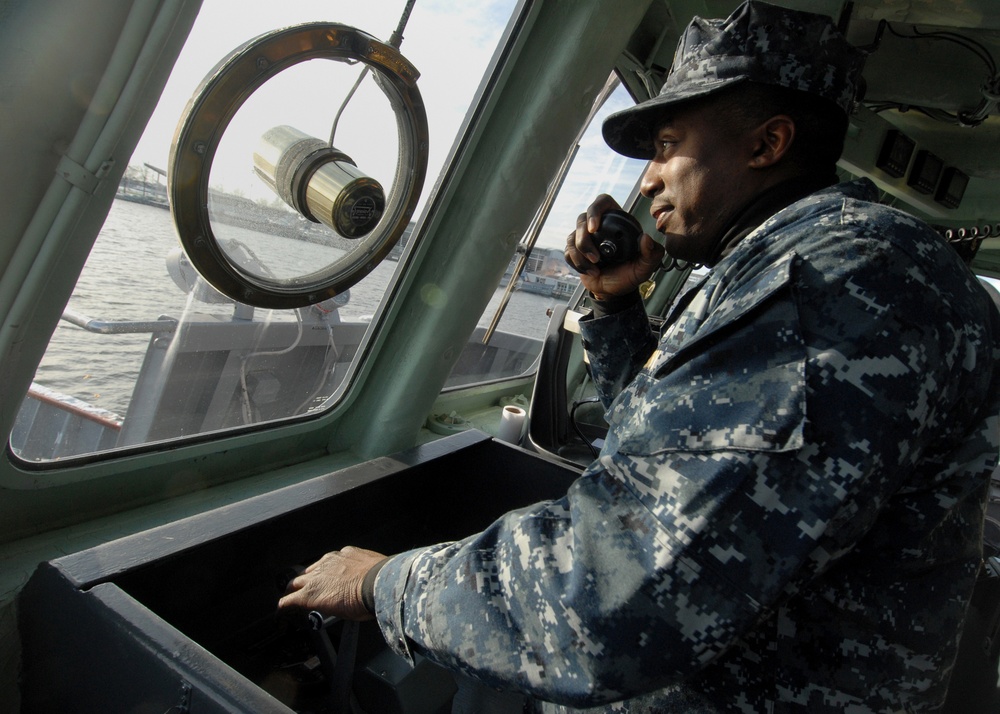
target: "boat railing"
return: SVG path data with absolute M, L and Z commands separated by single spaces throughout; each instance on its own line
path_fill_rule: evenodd
M 29 462 L 46 462 L 110 449 L 116 445 L 123 426 L 123 417 L 33 382 L 20 409 L 10 436 L 10 448 L 22 459 Z
M 182 323 L 169 317 L 146 321 L 101 320 L 73 310 L 64 311 L 62 321 L 114 341 L 130 333 L 147 333 L 149 342 L 131 388 L 123 416 L 36 383 L 27 394 L 10 437 L 11 448 L 23 461 L 48 462 L 115 449 L 174 439 L 181 436 L 303 415 L 327 406 L 329 398 L 336 393 L 362 343 L 369 323 L 360 321 L 338 323 L 327 330 L 309 329 L 300 331 L 294 322 L 256 323 L 248 320 L 218 321 L 209 318 Z M 489 344 L 483 344 L 484 327 L 477 327 L 443 387 L 449 390 L 529 375 L 538 361 L 542 339 L 497 330 Z M 267 364 L 258 370 L 250 358 L 257 354 L 268 356 Z
M 125 334 L 171 332 L 176 331 L 178 320 L 171 318 L 162 318 L 150 321 L 111 321 L 96 319 L 75 311 L 67 309 L 62 313 L 62 320 L 95 334 Z

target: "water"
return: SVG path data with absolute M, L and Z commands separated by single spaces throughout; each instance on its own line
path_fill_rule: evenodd
M 179 245 L 170 212 L 160 208 L 116 199 L 67 308 L 102 321 L 149 321 L 164 316 L 180 319 L 193 312 L 230 318 L 233 306 L 198 302 L 179 288 L 167 271 L 166 256 Z M 37 383 L 124 416 L 150 338 L 149 334 L 96 335 L 61 320 L 35 377 Z M 547 311 L 561 301 L 543 296 L 515 291 L 509 302 L 499 330 L 536 338 L 543 338 L 548 321 Z M 374 314 L 398 263 L 386 260 L 350 290 L 350 302 L 339 311 L 343 321 L 367 320 Z M 267 250 L 280 254 L 282 244 L 298 250 L 318 250 L 322 247 L 237 229 L 237 233 L 227 232 L 259 251 Z M 488 326 L 504 292 L 498 288 L 479 322 L 480 326 Z M 256 310 L 256 319 L 294 320 L 293 311 Z M 326 260 L 318 254 L 315 261 Z

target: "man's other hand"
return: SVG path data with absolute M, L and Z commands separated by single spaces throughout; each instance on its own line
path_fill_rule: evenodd
M 325 616 L 336 616 L 352 620 L 368 620 L 374 617 L 365 607 L 362 597 L 362 582 L 370 569 L 384 559 L 384 554 L 349 546 L 341 550 L 328 553 L 289 583 L 286 595 L 279 600 L 279 609 L 298 608 L 318 611 Z

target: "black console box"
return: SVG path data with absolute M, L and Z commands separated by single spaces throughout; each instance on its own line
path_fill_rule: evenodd
M 308 564 L 326 552 L 349 544 L 389 553 L 473 535 L 508 510 L 562 495 L 579 473 L 472 430 L 391 456 L 380 458 L 40 565 L 22 593 L 19 606 L 23 656 L 22 696 L 24 712 L 109 711 L 264 712 L 323 711 L 321 674 L 301 662 L 310 658 L 304 632 L 289 616 L 275 612 L 283 575 L 292 566 Z M 423 666 L 419 684 L 400 682 L 410 670 L 386 665 L 387 651 L 375 623 L 363 623 L 358 649 L 357 698 L 375 697 L 379 711 L 433 711 L 429 704 L 397 701 L 408 690 L 420 690 L 441 701 L 450 696 L 448 678 Z

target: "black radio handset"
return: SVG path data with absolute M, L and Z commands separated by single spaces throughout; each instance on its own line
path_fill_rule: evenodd
M 624 210 L 616 209 L 610 209 L 602 215 L 600 226 L 593 235 L 593 239 L 600 254 L 600 259 L 596 266 L 603 268 L 633 260 L 639 255 L 639 240 L 642 234 L 642 227 L 636 219 Z

